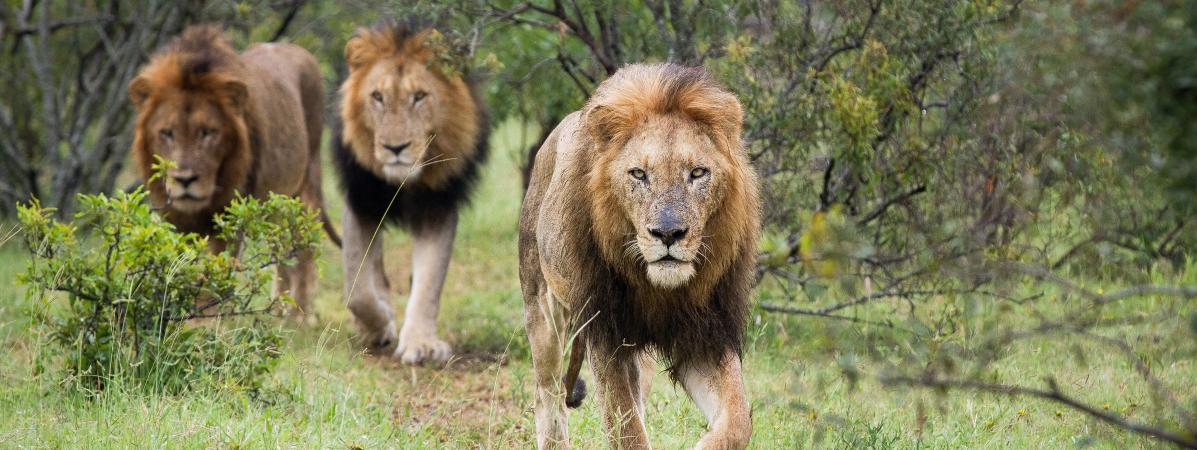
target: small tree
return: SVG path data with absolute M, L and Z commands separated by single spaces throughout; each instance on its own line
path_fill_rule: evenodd
M 186 390 L 198 383 L 256 388 L 277 357 L 281 338 L 263 315 L 276 310 L 288 297 L 269 294 L 270 266 L 293 263 L 299 252 L 313 251 L 320 235 L 315 213 L 290 197 L 274 196 L 265 201 L 239 197 L 216 220 L 218 238 L 239 243 L 240 255 L 208 252 L 207 238 L 178 232 L 148 207 L 144 190 L 110 196 L 81 194 L 74 222 L 59 222 L 53 209 L 42 207 L 37 200 L 17 207 L 25 242 L 33 255 L 27 271 L 20 277 L 37 307 L 34 320 L 46 327 L 62 356 L 63 366 L 83 390 L 101 390 L 113 380 L 131 380 L 136 384 L 171 392 Z M 193 319 L 250 316 L 250 321 L 236 321 L 238 327 L 226 330 L 216 327 L 188 325 Z M 95 236 L 81 236 L 80 229 L 91 230 Z

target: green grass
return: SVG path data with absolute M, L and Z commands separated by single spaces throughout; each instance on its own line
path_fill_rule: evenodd
M 521 189 L 515 155 L 537 134 L 506 123 L 495 135 L 494 151 L 473 207 L 463 216 L 443 300 L 441 330 L 461 357 L 446 368 L 415 368 L 358 354 L 352 343 L 352 324 L 341 297 L 340 252 L 326 243 L 320 265 L 317 326 L 289 328 L 284 356 L 260 397 L 238 392 L 211 392 L 165 397 L 119 386 L 91 401 L 62 388 L 53 367 L 43 371 L 34 366 L 35 355 L 48 351 L 26 317 L 30 304 L 14 280 L 26 263 L 17 239 L 0 246 L 0 435 L 0 447 L 77 448 L 113 447 L 332 448 L 526 448 L 534 445 L 531 369 L 523 326 L 516 262 L 516 226 Z M 868 377 L 852 384 L 843 374 L 843 362 L 849 354 L 874 356 L 854 363 L 864 370 L 879 370 L 923 347 L 898 345 L 869 346 L 896 331 L 818 319 L 771 314 L 754 310 L 745 359 L 746 383 L 753 410 L 755 448 L 1061 448 L 1090 445 L 1100 448 L 1153 448 L 1159 444 L 1115 430 L 1078 413 L 1044 401 L 964 393 L 944 396 L 928 391 L 884 388 Z M 1068 355 L 1077 342 L 1028 341 L 1000 357 L 991 370 L 1004 381 L 1032 384 L 1053 373 L 1064 387 L 1089 401 L 1150 422 L 1151 401 L 1125 361 L 1116 355 L 1079 360 Z M 1117 330 L 1141 345 L 1142 356 L 1158 364 L 1153 369 L 1167 384 L 1184 392 L 1197 377 L 1193 361 L 1169 352 L 1194 346 L 1185 318 L 1195 310 L 1189 303 L 1159 299 L 1141 299 L 1118 307 L 1129 310 L 1154 301 L 1153 308 L 1176 311 L 1176 320 L 1126 326 Z M 647 424 L 657 448 L 684 448 L 694 444 L 704 430 L 705 421 L 682 392 L 659 373 L 649 401 Z M 597 403 L 590 398 L 580 410 L 570 412 L 570 434 L 577 448 L 604 448 L 605 444 Z M 408 280 L 410 243 L 404 234 L 390 230 L 386 236 L 387 267 L 391 280 Z M 1032 322 L 1029 306 L 987 304 L 980 307 Z M 343 207 L 329 172 L 325 188 L 331 215 L 337 219 Z M 1160 282 L 1197 282 L 1197 269 L 1190 267 Z M 1057 313 L 1073 305 L 1047 298 L 1035 308 Z M 402 312 L 406 283 L 399 283 L 393 300 Z

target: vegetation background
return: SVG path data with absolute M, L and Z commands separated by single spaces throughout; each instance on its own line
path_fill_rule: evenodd
M 1017 448 L 1197 446 L 1197 267 L 1192 258 L 1197 200 L 1197 0 L 961 1 L 873 0 L 821 1 L 580 0 L 302 1 L 4 0 L 0 13 L 0 213 L 33 196 L 69 215 L 78 193 L 115 191 L 135 181 L 126 168 L 131 123 L 124 88 L 151 52 L 190 22 L 223 23 L 239 45 L 266 40 L 291 40 L 311 50 L 323 64 L 331 106 L 344 68 L 340 52 L 353 29 L 386 17 L 426 16 L 440 23 L 448 68 L 482 76 L 497 128 L 480 190 L 460 226 L 440 323 L 460 356 L 446 368 L 407 367 L 359 354 L 341 297 L 340 252 L 323 243 L 317 327 L 281 325 L 286 340 L 276 368 L 261 389 L 217 388 L 175 395 L 114 386 L 95 399 L 64 390 L 56 368 L 42 365 L 49 338 L 33 317 L 39 303 L 12 281 L 28 264 L 14 221 L 0 227 L 0 404 L 0 445 L 17 447 L 168 446 L 237 447 L 528 447 L 532 441 L 530 366 L 514 260 L 522 156 L 564 114 L 578 107 L 601 80 L 627 62 L 664 60 L 703 65 L 739 95 L 746 108 L 746 141 L 763 181 L 768 217 L 745 361 L 756 448 Z M 683 394 L 660 375 L 648 407 L 649 430 L 659 448 L 683 447 L 697 441 L 705 422 Z M 594 401 L 569 416 L 573 440 L 584 448 L 604 446 Z M 386 251 L 392 280 L 408 280 L 410 245 L 396 231 Z M 331 175 L 324 186 L 334 221 L 341 213 Z M 396 282 L 400 303 L 408 286 Z

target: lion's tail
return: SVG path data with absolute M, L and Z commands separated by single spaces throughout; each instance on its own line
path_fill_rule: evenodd
M 321 207 L 320 212 L 320 218 L 323 228 L 331 240 L 338 248 L 342 248 L 342 242 L 340 237 L 334 227 L 325 210 Z
M 585 344 L 575 340 L 572 346 L 566 373 L 564 377 L 564 386 L 567 392 L 566 405 L 570 408 L 576 408 L 580 406 L 587 393 L 586 385 L 583 380 L 579 378 L 579 374 L 582 362 L 585 356 Z

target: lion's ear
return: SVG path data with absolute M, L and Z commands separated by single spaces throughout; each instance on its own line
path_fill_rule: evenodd
M 735 96 L 728 94 L 729 99 L 722 110 L 724 116 L 721 128 L 727 139 L 732 142 L 738 142 L 741 138 L 743 119 L 743 114 L 741 105 Z
M 357 70 L 367 63 L 372 57 L 376 50 L 370 41 L 363 36 L 363 31 L 359 30 L 346 44 L 344 51 L 345 59 L 351 70 Z
M 604 147 L 614 139 L 619 129 L 619 116 L 613 108 L 609 106 L 599 104 L 591 107 L 586 111 L 582 118 L 583 127 L 590 138 L 602 147 Z
M 128 95 L 134 107 L 140 109 L 148 98 L 152 95 L 152 88 L 151 83 L 145 76 L 139 76 L 130 82 L 128 89 Z
M 730 143 L 734 144 L 741 139 L 742 127 L 742 107 L 737 98 L 732 94 L 720 91 L 715 93 L 708 93 L 706 97 L 693 101 L 684 107 L 687 115 L 718 133 Z
M 248 98 L 248 90 L 247 86 L 244 82 L 237 80 L 230 80 L 223 83 L 220 89 L 220 95 L 229 106 L 240 112 L 244 110 L 244 105 Z
M 427 65 L 434 66 L 439 66 L 442 60 L 447 60 L 447 56 L 452 55 L 453 51 L 450 47 L 450 44 L 446 38 L 440 31 L 435 28 L 429 28 L 419 32 L 416 36 L 405 41 L 402 54 L 406 55 Z

